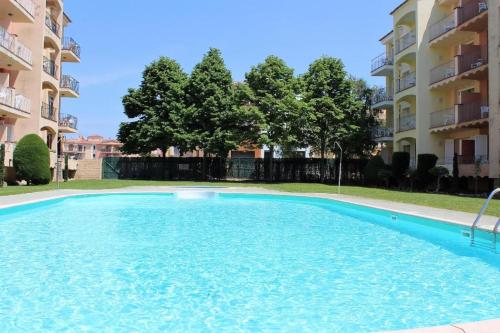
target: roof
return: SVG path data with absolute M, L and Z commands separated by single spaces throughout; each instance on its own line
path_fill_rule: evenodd
M 394 30 L 392 30 L 385 35 L 378 40 L 381 41 L 382 41 L 394 32 Z
M 399 9 L 408 2 L 409 2 L 409 0 L 405 0 L 405 1 L 395 8 L 390 14 L 391 15 L 392 15 Z

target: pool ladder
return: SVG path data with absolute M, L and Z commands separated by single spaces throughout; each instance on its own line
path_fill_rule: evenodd
M 479 223 L 491 201 L 496 194 L 500 193 L 500 187 L 491 192 L 489 196 L 482 207 L 479 213 L 471 227 L 470 234 L 470 242 L 471 246 L 484 247 L 493 251 L 497 253 L 497 237 L 500 227 L 500 217 L 494 227 L 492 231 L 493 237 L 491 246 L 485 245 L 475 239 L 475 231 L 478 227 Z

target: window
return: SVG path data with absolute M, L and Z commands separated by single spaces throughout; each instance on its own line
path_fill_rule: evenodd
M 46 142 L 49 149 L 53 149 L 52 148 L 53 135 L 51 133 L 47 133 L 46 140 L 48 141 Z
M 14 136 L 14 126 L 12 125 L 6 125 L 6 142 L 7 142 L 11 143 L 15 141 Z

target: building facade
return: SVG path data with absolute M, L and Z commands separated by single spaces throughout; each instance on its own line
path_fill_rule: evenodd
M 107 157 L 121 157 L 122 155 L 121 149 L 122 145 L 119 141 L 111 139 L 105 139 L 101 136 L 97 135 L 93 135 L 86 138 L 82 137 L 74 139 L 68 139 L 63 142 L 63 154 L 67 155 L 74 160 L 90 160 L 101 159 Z
M 383 144 L 386 151 L 406 151 L 410 153 L 413 166 L 415 166 L 418 154 L 429 153 L 439 156 L 438 164 L 452 169 L 454 156 L 457 155 L 460 176 L 485 176 L 495 179 L 500 179 L 500 0 L 406 0 L 392 12 L 393 30 L 379 40 L 385 48 L 384 53 L 372 61 L 371 75 L 385 77 L 387 88 L 374 98 L 374 108 L 383 109 L 388 118 L 375 138 Z
M 64 34 L 65 27 L 71 23 L 69 16 L 64 12 L 63 0 L 0 0 L 0 142 L 6 145 L 6 155 L 4 163 L 8 171 L 12 166 L 12 156 L 16 143 L 25 135 L 34 133 L 39 135 L 46 143 L 50 151 L 51 161 L 51 169 L 55 167 L 61 139 L 65 133 L 77 133 L 77 118 L 61 110 L 61 98 L 79 98 L 79 82 L 63 71 L 63 64 L 67 62 L 80 63 L 80 47 L 74 39 Z

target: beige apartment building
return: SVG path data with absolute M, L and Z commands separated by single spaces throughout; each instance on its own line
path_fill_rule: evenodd
M 119 157 L 123 156 L 121 149 L 123 144 L 116 140 L 112 139 L 105 139 L 99 135 L 93 135 L 86 137 L 80 137 L 73 139 L 68 139 L 64 141 L 63 148 L 63 153 L 74 160 L 92 160 L 101 159 L 107 157 Z
M 80 62 L 80 47 L 71 37 L 64 34 L 64 28 L 72 22 L 64 10 L 63 0 L 0 0 L 0 142 L 6 145 L 5 167 L 11 170 L 13 152 L 16 144 L 25 134 L 36 133 L 47 143 L 51 157 L 51 167 L 55 168 L 61 140 L 65 133 L 77 133 L 77 118 L 61 110 L 61 98 L 79 98 L 79 82 L 63 70 L 63 62 Z
M 417 154 L 432 153 L 439 157 L 439 164 L 452 169 L 454 154 L 458 155 L 460 176 L 485 176 L 495 179 L 500 179 L 500 0 L 406 0 L 391 13 L 393 20 L 393 30 L 379 40 L 386 49 L 383 54 L 372 61 L 372 75 L 386 77 L 386 89 L 374 97 L 374 108 L 384 110 L 386 120 L 374 135 L 382 147 L 382 155 L 389 156 L 392 151 L 408 151 L 415 167 Z

